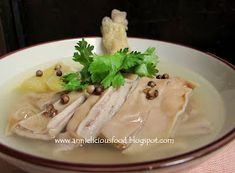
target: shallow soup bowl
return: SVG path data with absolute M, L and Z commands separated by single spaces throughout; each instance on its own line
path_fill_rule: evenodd
M 178 67 L 187 68 L 201 76 L 211 84 L 218 92 L 224 105 L 225 115 L 221 130 L 214 139 L 208 142 L 202 146 L 191 151 L 170 157 L 154 160 L 148 160 L 140 162 L 128 163 L 110 163 L 105 164 L 89 163 L 90 164 L 72 162 L 56 159 L 49 158 L 40 154 L 39 150 L 35 150 L 34 146 L 26 147 L 22 145 L 15 140 L 5 135 L 5 130 L 7 122 L 7 103 L 10 98 L 4 97 L 0 97 L 0 109 L 5 111 L 0 111 L 0 157 L 12 164 L 28 172 L 37 173 L 46 172 L 51 173 L 93 172 L 156 172 L 160 173 L 171 172 L 186 172 L 190 169 L 201 163 L 210 157 L 215 153 L 219 152 L 221 149 L 235 138 L 235 118 L 234 114 L 235 110 L 235 67 L 231 64 L 216 56 L 211 54 L 202 52 L 191 48 L 175 44 L 161 41 L 147 39 L 133 38 L 129 38 L 129 43 L 132 50 L 144 51 L 148 46 L 156 47 L 160 61 L 166 61 Z M 80 38 L 76 39 L 70 39 L 57 41 L 36 45 L 13 52 L 3 56 L 0 60 L 0 88 L 2 92 L 10 92 L 27 74 L 26 72 L 36 68 L 43 64 L 48 64 L 59 59 L 64 58 L 72 57 L 74 51 L 74 47 Z M 85 39 L 91 44 L 95 46 L 95 52 L 98 54 L 103 52 L 101 38 L 97 37 L 89 37 Z M 12 85 L 7 86 L 8 83 Z

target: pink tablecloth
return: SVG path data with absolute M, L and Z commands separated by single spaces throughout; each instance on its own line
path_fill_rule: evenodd
M 232 143 L 227 146 L 219 153 L 210 159 L 192 170 L 191 170 L 187 173 L 235 173 L 235 141 L 232 142 Z M 9 164 L 2 160 L 0 160 L 0 172 L 3 173 L 24 173 L 26 172 L 22 171 L 15 167 Z
M 216 155 L 192 170 L 187 173 L 235 173 L 235 141 L 234 141 L 228 145 L 220 152 L 216 154 Z

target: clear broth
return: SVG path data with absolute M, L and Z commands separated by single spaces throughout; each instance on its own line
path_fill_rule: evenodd
M 196 101 L 199 114 L 198 118 L 205 118 L 210 121 L 213 127 L 212 134 L 190 137 L 175 137 L 174 140 L 175 140 L 174 144 L 158 144 L 150 146 L 147 152 L 130 155 L 124 154 L 108 144 L 88 144 L 82 147 L 78 147 L 73 150 L 60 152 L 56 151 L 56 145 L 53 140 L 51 141 L 43 141 L 25 138 L 14 135 L 10 136 L 5 136 L 5 129 L 7 124 L 8 114 L 11 108 L 20 96 L 14 89 L 18 84 L 20 79 L 15 79 L 5 84 L 5 86 L 1 88 L 2 92 L 0 94 L 0 115 L 1 119 L 0 124 L 0 138 L 3 139 L 3 143 L 19 150 L 39 156 L 52 159 L 70 162 L 85 163 L 126 163 L 166 158 L 187 152 L 200 147 L 214 140 L 219 133 L 223 125 L 225 113 L 222 100 L 216 89 L 205 79 L 199 75 L 184 67 L 180 66 L 161 60 L 159 67 L 161 73 L 168 73 L 174 76 L 180 76 L 186 79 L 196 82 L 199 86 L 193 92 L 191 99 Z M 65 60 L 62 60 L 68 64 L 72 63 Z

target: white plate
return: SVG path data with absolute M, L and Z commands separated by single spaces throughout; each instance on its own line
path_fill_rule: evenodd
M 149 47 L 156 47 L 158 56 L 164 61 L 168 61 L 176 65 L 187 68 L 207 79 L 217 90 L 220 94 L 224 102 L 226 111 L 226 118 L 224 126 L 218 138 L 223 136 L 233 130 L 234 131 L 235 122 L 235 118 L 234 114 L 235 110 L 235 75 L 234 66 L 228 63 L 224 62 L 218 58 L 209 54 L 204 53 L 191 48 L 186 47 L 175 44 L 159 41 L 147 39 L 129 38 L 129 44 L 132 50 L 144 51 Z M 41 64 L 49 63 L 54 60 L 68 57 L 72 57 L 74 50 L 74 45 L 81 39 L 69 39 L 67 40 L 62 40 L 38 45 L 8 54 L 0 59 L 0 88 L 3 87 L 6 82 L 18 75 Z M 11 163 L 23 168 L 28 171 L 36 169 L 40 172 L 55 172 L 55 169 L 49 169 L 50 166 L 44 166 L 47 161 L 38 159 L 35 163 L 33 160 L 27 159 L 24 161 L 20 160 L 29 156 L 18 153 L 14 156 L 8 153 L 12 150 L 6 147 L 2 150 L 0 155 L 11 162 Z M 95 51 L 97 54 L 102 53 L 101 39 L 98 37 L 93 37 L 91 38 L 85 38 L 89 43 L 95 46 Z M 17 149 L 18 150 L 23 150 L 23 148 L 18 148 L 13 144 L 7 144 L 4 141 L 3 134 L 1 131 L 0 136 L 0 143 Z M 217 149 L 226 143 L 234 137 L 234 132 L 227 135 L 230 138 L 225 143 L 223 138 L 221 145 L 217 145 Z M 148 165 L 139 165 L 146 169 L 150 169 L 152 165 L 149 162 Z M 129 169 L 138 170 L 134 165 Z M 0 121 L 1 129 L 5 125 Z M 75 170 L 80 170 L 79 165 L 77 165 Z M 1 98 L 1 105 L 4 101 L 4 98 Z M 63 170 L 56 170 L 57 173 Z M 186 162 L 185 157 L 182 162 Z M 212 145 L 218 144 L 218 141 Z M 204 157 L 206 154 L 202 152 Z M 39 165 L 33 165 L 36 163 Z

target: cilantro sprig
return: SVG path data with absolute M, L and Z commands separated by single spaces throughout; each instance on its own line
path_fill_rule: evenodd
M 92 84 L 99 84 L 106 88 L 111 86 L 115 87 L 119 87 L 123 85 L 125 81 L 123 73 L 132 73 L 136 74 L 140 76 L 146 76 L 151 77 L 155 76 L 158 71 L 155 66 L 159 63 L 157 54 L 156 56 L 156 51 L 154 47 L 149 48 L 143 53 L 136 51 L 129 52 L 128 48 L 121 49 L 112 55 L 97 55 L 93 53 L 94 47 L 86 42 L 84 39 L 80 40 L 75 47 L 76 51 L 73 56 L 73 60 L 83 65 L 83 67 L 80 72 L 76 73 L 72 73 L 62 76 L 62 80 L 66 89 L 71 90 L 81 90 L 85 89 L 87 85 Z
M 86 84 L 81 82 L 82 81 L 78 78 L 79 76 L 79 74 L 75 72 L 74 73 L 70 73 L 65 75 L 61 77 L 63 82 L 64 82 L 64 87 L 69 90 L 83 90 L 85 89 L 87 85 Z

